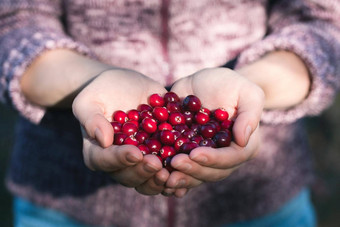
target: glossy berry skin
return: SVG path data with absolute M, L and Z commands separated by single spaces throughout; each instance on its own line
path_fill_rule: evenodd
M 201 112 L 205 113 L 210 116 L 211 112 L 209 109 L 203 107 L 198 111 Z
M 129 145 L 131 145 L 138 146 L 139 142 L 135 139 L 136 138 L 132 136 L 128 136 L 124 141 L 124 144 Z
M 216 148 L 216 146 L 215 142 L 211 139 L 207 138 L 209 139 L 205 139 L 201 141 L 200 140 L 199 146 L 203 146 L 208 147 Z
M 190 139 L 196 135 L 197 133 L 194 131 L 190 129 L 185 130 L 182 134 L 182 136 L 186 137 L 186 138 Z
M 151 112 L 153 108 L 149 105 L 147 104 L 140 104 L 137 109 L 139 112 L 146 111 L 144 110 L 149 111 Z
M 230 120 L 226 120 L 222 121 L 220 125 L 222 130 L 231 129 L 233 125 L 234 122 Z
M 186 143 L 185 143 L 181 146 L 180 151 L 182 153 L 189 154 L 191 151 L 199 146 L 197 143 L 191 141 Z
M 221 130 L 221 127 L 220 122 L 216 121 L 218 120 L 212 119 L 207 123 L 207 124 L 211 125 L 215 128 L 216 132 Z
M 159 140 L 152 138 L 148 138 L 144 143 L 149 149 L 152 154 L 158 154 L 158 153 L 160 150 L 162 146 L 161 142 Z
M 137 147 L 139 148 L 143 155 L 151 154 L 150 149 L 144 144 L 139 144 Z
M 174 144 L 174 147 L 177 152 L 180 151 L 182 145 L 186 143 L 190 142 L 190 141 L 187 137 L 181 136 L 178 138 L 177 138 Z
M 129 120 L 133 120 L 138 122 L 139 120 L 139 113 L 141 113 L 137 110 L 135 109 L 131 109 L 133 110 L 130 110 L 127 112 L 127 116 Z
M 174 136 L 175 142 L 181 135 L 181 133 L 180 132 L 175 130 L 171 130 Z
M 192 112 L 188 111 L 184 111 L 183 114 L 185 118 L 185 124 L 189 126 L 191 126 L 193 122 L 194 116 L 194 114 Z
M 180 100 L 180 99 L 176 93 L 172 92 L 168 92 L 164 94 L 163 98 L 166 104 L 172 102 L 179 102 Z
M 158 125 L 158 129 L 159 131 L 166 130 L 173 130 L 173 129 L 172 125 L 166 122 L 163 122 Z
M 175 125 L 174 128 L 175 130 L 181 133 L 182 133 L 190 128 L 185 124 L 177 124 L 179 125 Z
M 143 119 L 143 120 L 141 124 L 142 129 L 146 132 L 150 134 L 156 132 L 157 128 L 157 124 L 156 120 L 155 120 L 151 118 L 147 118 Z
M 199 144 L 200 144 L 200 143 L 203 139 L 204 138 L 200 135 L 196 135 L 194 136 L 190 139 L 191 141 L 196 143 Z
M 200 99 L 196 96 L 192 95 L 188 95 L 188 96 L 184 98 L 182 105 L 184 110 L 188 110 L 192 112 L 198 112 L 201 108 L 202 107 Z
M 170 113 L 168 121 L 170 124 L 174 126 L 175 125 L 185 124 L 185 118 L 183 114 L 179 112 L 174 112 Z
M 170 102 L 166 104 L 166 107 L 170 113 L 173 112 L 181 112 L 181 104 L 178 102 Z
M 136 125 L 137 129 L 139 128 L 139 122 L 134 120 L 130 120 L 130 119 L 126 122 L 127 124 L 127 122 L 132 123 Z M 126 123 L 124 123 L 124 124 L 125 124 Z
M 225 109 L 221 108 L 217 108 L 219 109 L 216 109 L 213 113 L 214 118 L 219 121 L 221 122 L 228 119 L 229 118 L 229 114 L 228 113 Z
M 204 125 L 210 121 L 210 119 L 209 115 L 204 112 L 197 112 L 195 115 L 194 119 L 196 120 L 194 121 L 201 125 Z
M 146 118 L 152 118 L 153 116 L 151 111 L 145 110 L 141 112 L 140 111 L 140 116 L 139 120 L 141 121 Z
M 217 132 L 215 126 L 213 124 L 207 123 L 209 124 L 203 125 L 201 126 L 200 130 L 200 134 L 205 138 L 213 138 L 213 137 L 216 133 Z
M 154 118 L 160 122 L 163 122 L 168 120 L 169 114 L 167 108 L 163 107 L 155 107 L 153 110 L 152 114 Z
M 171 163 L 172 157 L 167 157 L 167 158 L 163 160 L 163 167 L 169 171 L 170 173 L 174 171 L 175 170 L 171 165 Z
M 214 142 L 215 142 L 217 147 L 226 147 L 230 145 L 231 141 L 231 133 L 228 131 L 221 131 L 217 132 L 215 136 L 213 138 Z
M 119 132 L 115 133 L 114 134 L 114 143 L 112 144 L 117 145 L 122 145 L 124 144 L 124 140 L 128 137 L 125 133 Z
M 166 145 L 170 145 L 174 144 L 175 140 L 175 137 L 173 132 L 169 130 L 162 130 L 160 133 L 160 140 L 162 144 Z
M 138 128 L 134 123 L 130 122 L 125 122 L 122 126 L 121 131 L 129 136 L 132 135 L 134 135 L 138 130 Z
M 113 121 L 116 121 L 122 124 L 124 124 L 128 119 L 127 115 L 124 111 L 118 110 L 114 112 L 113 117 Z
M 122 124 L 116 121 L 112 121 L 114 122 L 111 122 L 112 128 L 113 126 L 114 133 L 120 132 L 121 130 Z
M 175 155 L 176 153 L 175 149 L 171 146 L 163 146 L 160 150 L 160 152 L 159 152 L 162 159 L 166 159 L 167 157 L 171 157 Z
M 141 144 L 145 142 L 144 141 L 148 138 L 149 138 L 150 135 L 146 132 L 142 130 L 139 130 L 135 135 L 136 140 Z
M 160 94 L 152 94 L 149 98 L 149 104 L 153 107 L 160 107 L 164 106 L 165 102 L 163 98 Z

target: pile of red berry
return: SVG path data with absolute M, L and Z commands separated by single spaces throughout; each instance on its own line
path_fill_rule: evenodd
M 119 145 L 128 144 L 137 146 L 144 155 L 149 154 L 157 155 L 167 169 L 171 170 L 170 163 L 172 157 L 179 153 L 184 153 L 188 154 L 195 148 L 199 146 L 206 146 L 216 148 L 229 146 L 231 141 L 231 135 L 232 122 L 229 118 L 228 112 L 221 108 L 211 111 L 209 109 L 202 107 L 201 102 L 197 96 L 190 95 L 181 100 L 175 92 L 168 92 L 163 96 L 156 94 L 152 94 L 149 98 L 149 104 L 140 104 L 137 109 L 133 109 L 126 112 L 119 110 L 114 112 L 112 124 L 114 131 L 114 144 Z

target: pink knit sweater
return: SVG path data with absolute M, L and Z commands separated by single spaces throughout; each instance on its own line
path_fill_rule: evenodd
M 174 210 L 175 226 L 210 226 L 253 218 L 272 212 L 309 183 L 312 175 L 306 140 L 299 119 L 307 115 L 316 115 L 329 106 L 340 84 L 340 68 L 338 63 L 340 58 L 340 2 L 335 0 L 307 0 L 285 1 L 245 0 L 236 1 L 228 0 L 96 0 L 53 1 L 43 0 L 0 0 L 0 100 L 15 108 L 22 117 L 17 131 L 20 138 L 15 147 L 7 180 L 7 184 L 12 193 L 26 198 L 41 205 L 54 208 L 86 223 L 107 226 L 164 226 Z M 264 111 L 262 118 L 262 147 L 258 156 L 241 167 L 228 178 L 220 182 L 204 184 L 192 190 L 185 198 L 169 200 L 161 196 L 145 196 L 117 184 L 104 174 L 89 172 L 82 163 L 79 127 L 70 114 L 42 108 L 29 102 L 22 93 L 20 87 L 20 77 L 33 60 L 44 51 L 58 48 L 67 48 L 114 65 L 133 69 L 153 78 L 164 85 L 170 85 L 176 80 L 204 68 L 221 66 L 238 56 L 236 67 L 255 61 L 267 53 L 276 50 L 285 50 L 295 52 L 307 64 L 312 80 L 310 94 L 302 103 L 290 109 Z M 57 143 L 53 137 L 60 136 Z M 48 141 L 56 146 L 46 145 Z M 59 152 L 69 149 L 68 153 Z

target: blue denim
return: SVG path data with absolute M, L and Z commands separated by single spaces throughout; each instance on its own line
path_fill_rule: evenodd
M 292 199 L 277 211 L 263 217 L 252 220 L 228 225 L 222 225 L 221 227 L 316 227 L 316 221 L 314 209 L 310 199 L 309 191 L 306 189 L 300 192 L 297 196 Z M 76 221 L 60 212 L 53 210 L 37 206 L 21 198 L 15 198 L 14 203 L 14 226 L 17 227 L 89 227 L 91 226 L 84 225 Z

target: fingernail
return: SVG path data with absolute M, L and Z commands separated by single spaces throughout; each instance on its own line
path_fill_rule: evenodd
M 172 166 L 176 169 L 178 169 L 183 171 L 187 171 L 191 169 L 192 167 L 190 164 L 186 163 L 182 164 L 180 164 L 176 166 Z
M 202 155 L 198 155 L 198 156 L 191 158 L 192 160 L 202 164 L 206 163 L 208 160 L 206 156 Z
M 245 141 L 247 144 L 252 130 L 252 129 L 250 125 L 249 124 L 246 128 L 245 133 Z
M 128 154 L 126 157 L 127 161 L 132 162 L 130 163 L 135 163 L 139 162 L 139 157 L 134 154 Z
M 153 165 L 149 163 L 146 163 L 145 166 L 147 171 L 150 172 L 156 172 L 158 169 Z

